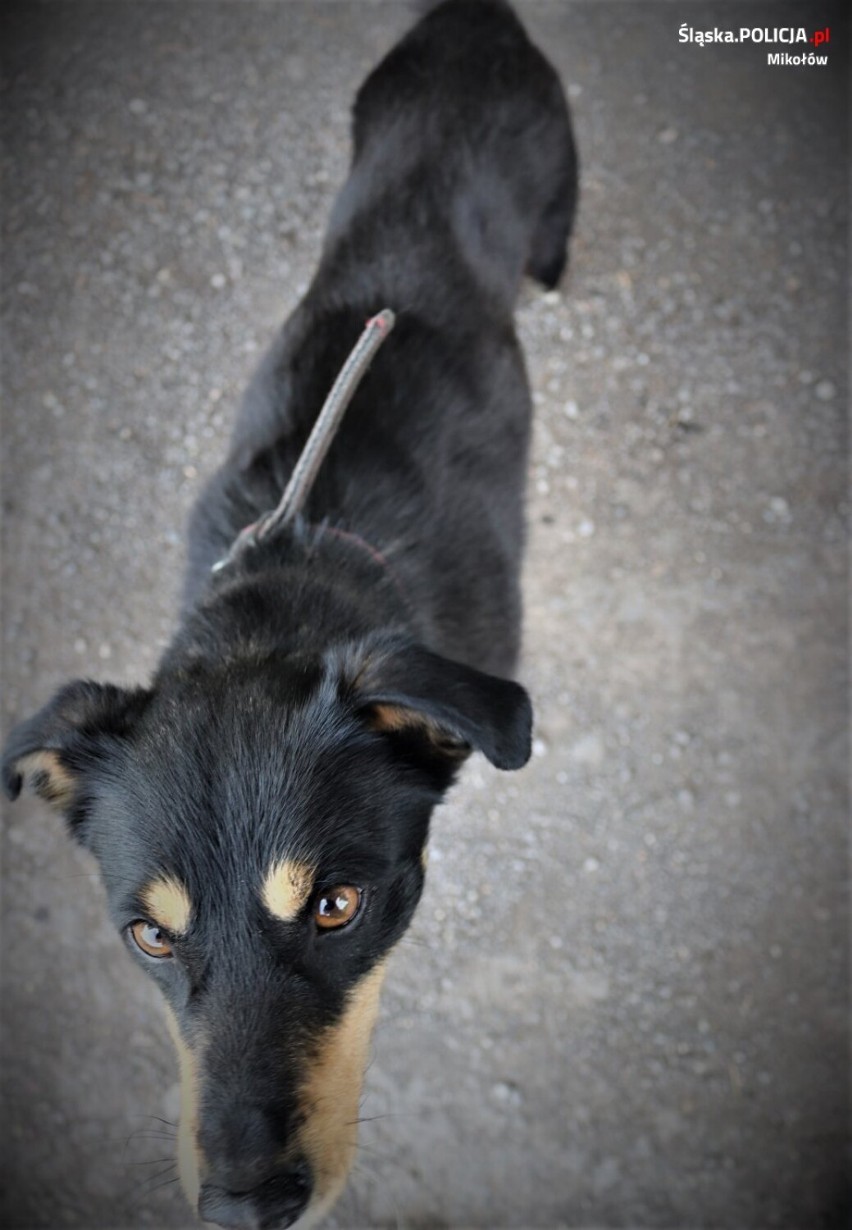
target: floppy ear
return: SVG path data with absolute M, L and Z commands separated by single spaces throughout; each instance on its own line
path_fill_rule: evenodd
M 71 813 L 78 800 L 81 773 L 96 759 L 99 738 L 106 735 L 121 736 L 147 701 L 149 694 L 142 689 L 127 690 L 85 681 L 78 681 L 64 686 L 51 701 L 33 717 L 15 727 L 9 737 L 2 757 L 2 784 L 10 799 L 17 798 L 25 781 L 41 797 L 59 809 Z
M 479 671 L 461 663 L 440 656 L 417 644 L 392 640 L 365 650 L 352 685 L 355 702 L 373 729 L 391 734 L 412 733 L 428 740 L 433 752 L 458 763 L 473 750 L 479 750 L 499 769 L 518 769 L 528 761 L 531 749 L 532 707 L 527 693 L 520 685 Z

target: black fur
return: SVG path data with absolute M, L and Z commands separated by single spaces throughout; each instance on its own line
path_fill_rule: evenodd
M 192 514 L 183 622 L 149 689 L 130 692 L 88 683 L 70 684 L 40 713 L 14 730 L 4 756 L 3 784 L 14 798 L 31 754 L 50 751 L 74 786 L 65 809 L 74 832 L 98 858 L 119 929 L 146 915 L 141 890 L 155 875 L 174 874 L 195 905 L 189 934 L 173 940 L 177 960 L 138 959 L 159 982 L 188 1041 L 205 1034 L 199 1137 L 209 1164 L 201 1211 L 227 1225 L 288 1226 L 309 1199 L 313 1177 L 305 1155 L 279 1161 L 307 1114 L 299 1101 L 301 1074 L 314 1041 L 343 1013 L 349 993 L 404 932 L 419 899 L 430 816 L 470 749 L 480 749 L 498 768 L 518 768 L 529 756 L 531 713 L 525 690 L 501 677 L 514 670 L 520 635 L 519 581 L 530 399 L 511 312 L 525 270 L 549 287 L 562 273 L 575 202 L 576 162 L 567 110 L 557 76 L 500 0 L 451 0 L 430 12 L 368 77 L 354 104 L 354 165 L 335 205 L 315 280 L 263 362 L 245 397 L 228 458 Z M 386 305 L 397 313 L 397 325 L 359 388 L 300 519 L 214 577 L 209 570 L 242 528 L 275 504 L 320 406 L 366 319 Z M 316 886 L 363 885 L 364 903 L 356 921 L 339 932 L 319 933 L 309 908 L 292 924 L 274 920 L 260 903 L 259 886 L 275 857 L 306 858 L 317 868 Z

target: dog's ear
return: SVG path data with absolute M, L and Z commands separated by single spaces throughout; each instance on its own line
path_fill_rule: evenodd
M 2 757 L 2 784 L 10 799 L 17 798 L 25 782 L 38 795 L 71 817 L 79 798 L 80 777 L 96 759 L 104 737 L 124 735 L 150 695 L 142 689 L 129 690 L 78 680 L 63 687 L 47 705 L 31 718 L 15 727 L 8 740 Z
M 458 763 L 474 750 L 480 750 L 498 769 L 520 769 L 529 759 L 531 748 L 532 707 L 527 692 L 517 683 L 496 677 L 438 655 L 415 643 L 390 641 L 364 650 L 351 684 L 353 701 L 372 729 L 392 735 L 412 735 L 426 741 L 436 755 Z

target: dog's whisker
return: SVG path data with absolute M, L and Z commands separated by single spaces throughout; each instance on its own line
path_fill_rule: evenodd
M 151 1190 L 156 1191 L 168 1186 L 173 1183 L 177 1183 L 180 1177 L 176 1175 L 156 1184 Z
M 178 1124 L 174 1121 L 149 1113 L 139 1112 L 131 1115 L 130 1117 L 138 1117 L 153 1120 L 177 1131 Z
M 168 1162 L 174 1164 L 174 1159 L 168 1158 L 155 1158 L 157 1159 L 141 1160 L 131 1160 L 123 1161 L 121 1164 L 125 1166 L 141 1166 L 158 1164 L 162 1164 Z
M 131 1142 L 142 1141 L 175 1142 L 177 1137 L 177 1128 L 164 1122 L 162 1126 L 155 1126 L 151 1124 L 144 1124 L 140 1127 L 131 1131 L 123 1142 L 125 1150 L 130 1146 Z M 150 1117 L 156 1120 L 155 1116 Z
M 138 1139 L 161 1139 L 176 1140 L 178 1131 L 165 1128 L 160 1128 L 153 1126 L 143 1126 L 134 1130 L 128 1134 L 127 1140 Z
M 113 1146 L 120 1148 L 125 1155 L 131 1148 L 140 1148 L 157 1146 L 161 1148 L 167 1148 L 171 1145 L 176 1145 L 177 1138 L 173 1136 L 150 1134 L 139 1134 L 135 1133 L 123 1140 L 116 1140 L 109 1143 Z
M 167 1187 L 178 1182 L 179 1177 L 176 1175 L 157 1183 L 148 1189 L 148 1194 L 151 1195 L 155 1192 Z
M 171 1173 L 176 1169 L 176 1162 L 156 1174 L 145 1177 L 131 1187 L 128 1197 L 131 1201 L 136 1201 L 144 1194 L 149 1194 L 160 1186 L 165 1186 L 167 1183 L 177 1181 L 179 1176 Z
M 165 1147 L 166 1144 L 174 1144 L 178 1138 L 173 1134 L 150 1132 L 142 1131 L 131 1133 L 123 1142 L 123 1147 L 126 1149 L 132 1145 L 140 1142 L 155 1142 Z M 122 1142 L 116 1141 L 117 1144 Z
M 405 935 L 399 941 L 400 945 L 414 946 L 427 949 L 431 951 L 437 951 L 436 946 L 424 938 L 413 935 Z
M 372 1180 L 378 1179 L 381 1180 L 382 1176 L 381 1167 L 377 1165 L 373 1159 L 364 1156 L 359 1153 L 353 1164 L 353 1171 L 365 1175 Z
M 385 1119 L 419 1119 L 423 1116 L 416 1112 L 390 1111 L 371 1116 L 363 1116 L 351 1121 L 347 1126 L 369 1123 Z
M 378 1169 L 370 1166 L 368 1160 L 356 1160 L 352 1166 L 352 1173 L 354 1176 L 363 1175 L 371 1180 L 380 1179 L 380 1173 Z M 354 1189 L 350 1187 L 349 1192 L 350 1198 L 355 1198 L 357 1203 L 357 1195 Z
M 385 1153 L 372 1147 L 361 1144 L 358 1151 L 363 1151 L 367 1153 L 371 1159 L 375 1159 L 379 1161 L 389 1163 L 395 1166 L 401 1166 L 402 1163 L 398 1157 L 391 1154 Z
M 156 1174 L 147 1176 L 140 1181 L 144 1184 L 151 1182 L 176 1170 L 177 1166 L 177 1161 L 173 1158 L 160 1159 L 164 1168 Z

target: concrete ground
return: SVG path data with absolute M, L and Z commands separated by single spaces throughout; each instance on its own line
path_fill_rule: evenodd
M 571 274 L 558 294 L 526 287 L 518 313 L 538 414 L 531 468 L 523 678 L 536 698 L 536 757 L 520 775 L 501 775 L 477 759 L 436 821 L 428 889 L 412 932 L 394 957 L 367 1085 L 361 1160 L 330 1224 L 339 1227 L 837 1227 L 847 1224 L 848 1042 L 846 603 L 847 557 L 845 32 L 839 6 L 529 3 L 520 6 L 531 31 L 560 70 L 572 103 L 583 164 L 583 193 Z M 411 20 L 403 3 L 88 3 L 7 7 L 4 38 L 4 729 L 74 676 L 144 682 L 173 628 L 186 510 L 223 451 L 238 395 L 266 342 L 309 281 L 332 194 L 347 170 L 349 104 L 360 79 Z M 187 1227 L 193 1222 L 168 1168 L 177 1072 L 156 1000 L 106 921 L 95 869 L 41 805 L 25 800 L 6 812 L 2 934 L 6 1227 Z M 680 22 L 699 28 L 832 26 L 828 66 L 767 67 L 767 47 L 679 44 Z

